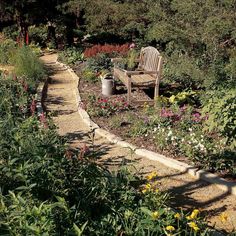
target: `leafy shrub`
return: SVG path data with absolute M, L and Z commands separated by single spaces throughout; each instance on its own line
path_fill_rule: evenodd
M 32 51 L 29 47 L 25 46 L 22 47 L 17 49 L 12 59 L 13 64 L 14 64 L 16 75 L 23 76 L 25 76 L 29 81 L 31 84 L 33 81 L 37 81 L 36 82 L 42 79 L 45 75 L 45 73 L 44 68 L 42 63 Z
M 4 35 L 6 38 L 11 39 L 16 41 L 17 38 L 19 34 L 19 29 L 17 25 L 15 24 L 16 25 L 7 26 L 9 27 L 4 27 L 2 31 Z
M 58 59 L 59 60 L 63 62 L 64 63 L 71 65 L 75 64 L 84 60 L 84 55 L 81 49 L 78 49 L 74 47 L 72 47 L 70 48 L 65 49 L 61 52 L 59 52 Z
M 41 47 L 40 48 L 39 44 L 36 44 L 30 43 L 29 48 L 30 46 L 30 48 L 37 57 L 42 56 L 43 53 Z
M 80 74 L 81 77 L 84 81 L 92 83 L 95 83 L 99 81 L 99 77 L 97 73 L 96 73 L 92 70 L 88 68 L 86 68 L 82 70 Z
M 22 197 L 22 193 L 15 194 L 15 193 L 10 191 L 8 196 L 0 195 L 1 206 L 0 215 L 1 219 L 0 226 L 1 234 L 8 235 L 49 235 L 54 233 L 56 226 L 53 220 L 53 208 L 55 208 L 56 204 L 49 204 L 45 202 L 40 203 L 35 200 L 33 200 L 31 195 L 27 195 Z
M 227 143 L 231 144 L 233 146 L 231 147 L 236 147 L 236 116 L 235 118 L 236 110 L 236 102 L 235 97 L 236 91 L 234 88 L 229 90 L 212 91 L 208 92 L 207 95 L 208 99 L 204 102 L 203 112 L 208 116 L 208 118 L 205 123 L 205 129 L 209 130 L 210 131 L 219 131 L 225 138 Z
M 137 61 L 139 54 L 139 52 L 132 48 L 128 51 L 127 55 L 123 56 L 119 61 L 115 62 L 114 61 L 114 65 L 127 70 L 134 70 L 138 65 L 138 61 Z
M 28 30 L 29 30 L 29 38 L 31 42 L 31 43 L 35 44 L 39 44 L 41 47 L 45 47 L 47 42 L 47 35 L 48 37 L 47 27 L 45 25 L 41 25 L 37 26 L 33 25 L 34 26 L 30 26 Z
M 109 55 L 110 54 L 103 53 L 99 53 L 94 57 L 88 58 L 87 61 L 87 67 L 92 70 L 96 72 L 98 72 L 102 70 L 110 70 L 112 66 L 111 59 Z

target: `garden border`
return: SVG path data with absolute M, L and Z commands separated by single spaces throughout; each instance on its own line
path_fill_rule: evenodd
M 125 141 L 121 138 L 101 128 L 95 123 L 91 120 L 88 114 L 81 106 L 82 101 L 79 92 L 79 81 L 80 79 L 73 69 L 66 65 L 60 62 L 56 61 L 56 64 L 60 65 L 67 69 L 67 70 L 76 81 L 78 84 L 78 88 L 75 92 L 78 111 L 84 123 L 88 125 L 96 134 L 106 138 L 106 139 L 112 143 L 125 148 L 129 148 L 134 151 L 134 153 L 142 157 L 152 160 L 157 161 L 163 164 L 168 167 L 178 170 L 182 172 L 190 174 L 194 178 L 203 180 L 215 185 L 222 190 L 236 196 L 236 183 L 227 181 L 225 179 L 221 178 L 216 175 L 203 170 L 199 170 L 195 167 L 191 165 L 184 163 L 154 152 L 145 149 L 141 149 L 136 146 L 129 143 Z

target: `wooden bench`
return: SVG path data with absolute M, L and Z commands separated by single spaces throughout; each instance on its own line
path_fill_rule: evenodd
M 158 51 L 158 50 L 153 47 L 149 46 L 149 47 L 142 48 L 140 53 L 139 60 L 138 59 L 139 64 L 137 70 L 133 71 L 128 71 L 117 67 L 115 63 L 118 60 L 114 59 L 112 60 L 114 63 L 114 78 L 119 79 L 127 88 L 127 100 L 129 104 L 131 101 L 131 92 L 133 87 L 147 88 L 151 87 L 155 87 L 154 98 L 159 96 L 159 85 L 161 77 L 162 64 L 163 60 L 162 57 Z M 145 102 L 147 101 L 142 101 Z

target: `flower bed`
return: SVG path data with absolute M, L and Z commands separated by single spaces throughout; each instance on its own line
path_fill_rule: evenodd
M 221 176 L 232 179 L 236 178 L 236 171 L 235 150 L 225 138 L 215 131 L 208 132 L 205 125 L 209 118 L 207 114 L 202 113 L 201 109 L 191 105 L 191 101 L 194 101 L 196 94 L 191 92 L 192 97 L 179 92 L 178 103 L 173 102 L 173 95 L 170 98 L 162 97 L 159 103 L 159 107 L 155 108 L 146 104 L 143 107 L 127 106 L 123 109 L 111 109 L 111 104 L 116 104 L 118 100 L 126 104 L 124 95 L 115 95 L 109 98 L 103 98 L 102 106 L 100 106 L 101 97 L 100 84 L 94 85 L 82 80 L 81 85 L 90 91 L 89 96 L 86 96 L 86 93 L 82 93 L 84 105 L 94 121 L 102 127 L 109 130 L 113 133 L 124 138 L 137 146 L 161 153 L 194 165 L 212 172 L 216 172 Z M 181 95 L 184 99 L 180 100 Z

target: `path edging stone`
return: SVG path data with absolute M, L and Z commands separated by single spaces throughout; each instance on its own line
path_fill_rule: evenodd
M 227 181 L 225 179 L 221 178 L 216 175 L 203 170 L 199 170 L 195 167 L 191 165 L 184 163 L 154 152 L 145 149 L 141 149 L 136 146 L 129 143 L 125 141 L 121 138 L 111 133 L 106 130 L 101 128 L 95 123 L 91 120 L 88 114 L 81 106 L 81 98 L 79 92 L 79 78 L 77 74 L 68 66 L 58 61 L 55 63 L 65 67 L 77 83 L 77 88 L 75 92 L 76 94 L 76 102 L 78 107 L 78 111 L 84 123 L 88 125 L 96 134 L 105 138 L 110 142 L 125 148 L 130 148 L 135 154 L 148 159 L 160 162 L 166 166 L 189 174 L 196 179 L 200 179 L 215 185 L 222 190 L 236 196 L 236 183 Z

